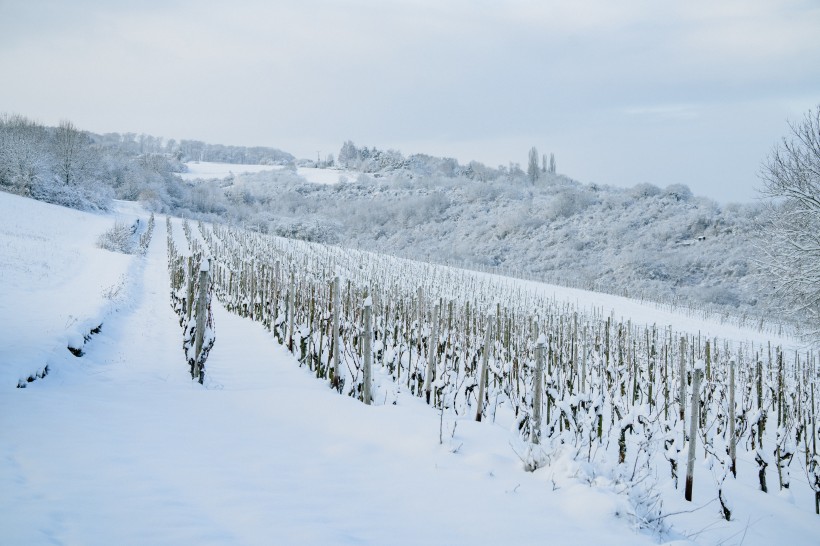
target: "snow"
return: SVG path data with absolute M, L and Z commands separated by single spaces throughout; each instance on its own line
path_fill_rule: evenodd
M 119 221 L 132 224 L 135 216 L 133 208 L 124 207 L 114 216 L 83 213 L 3 193 L 0 197 L 0 341 L 0 385 L 14 385 L 50 365 L 73 358 L 65 347 L 81 348 L 83 339 L 91 330 L 104 323 L 119 302 L 129 295 L 124 275 L 133 264 L 133 257 L 96 248 L 97 237 Z
M 187 162 L 188 172 L 177 174 L 185 181 L 217 179 L 222 179 L 242 174 L 249 174 L 282 169 L 282 165 L 260 165 L 207 162 Z M 339 183 L 340 179 L 356 180 L 361 172 L 329 168 L 299 167 L 295 170 L 299 176 L 312 183 L 326 185 L 333 185 Z
M 781 334 L 763 333 L 752 328 L 739 326 L 730 319 L 724 320 L 713 314 L 690 313 L 682 309 L 670 309 L 668 305 L 645 301 L 640 301 L 620 296 L 553 285 L 532 281 L 510 278 L 488 273 L 476 273 L 479 275 L 489 277 L 544 296 L 555 301 L 575 306 L 582 312 L 591 312 L 596 311 L 604 316 L 613 316 L 616 320 L 629 321 L 636 325 L 664 327 L 669 326 L 676 331 L 696 336 L 701 335 L 704 339 L 717 338 L 734 343 L 745 343 L 764 344 L 769 340 L 774 346 L 779 345 L 789 350 L 804 348 L 803 343 L 785 332 Z
M 296 172 L 309 182 L 317 184 L 332 185 L 339 183 L 340 179 L 344 178 L 350 181 L 355 181 L 361 173 L 354 171 L 350 171 L 330 168 L 326 169 L 307 167 L 299 167 Z
M 183 180 L 190 181 L 200 179 L 221 179 L 240 174 L 253 173 L 281 169 L 283 166 L 275 165 L 259 165 L 237 164 L 210 162 L 188 162 L 186 164 L 188 171 L 184 173 L 177 173 Z
M 529 473 L 510 444 L 511 431 L 488 421 L 477 423 L 468 417 L 445 418 L 415 397 L 401 396 L 396 404 L 368 406 L 339 395 L 311 375 L 257 323 L 230 314 L 214 299 L 216 343 L 207 362 L 204 386 L 191 380 L 182 350 L 182 331 L 169 302 L 165 218 L 159 216 L 147 255 L 126 256 L 95 248 L 96 237 L 119 220 L 148 214 L 123 202 L 114 216 L 81 213 L 0 193 L 0 428 L 0 544 L 496 544 L 501 543 L 658 544 L 658 538 L 636 528 L 629 519 L 626 499 L 613 484 L 567 456 Z M 663 493 L 674 530 L 662 539 L 668 543 L 814 544 L 820 523 L 802 489 L 790 499 L 754 490 L 755 462 L 739 459 L 739 472 L 751 480 L 728 481 L 738 521 L 720 521 L 716 503 L 698 494 L 710 477 L 706 464 L 696 464 L 695 503 L 686 503 L 667 481 Z M 634 311 L 644 320 L 661 323 L 692 320 L 632 302 L 623 313 Z M 77 359 L 65 349 L 68 340 L 99 320 L 104 328 L 84 344 L 85 355 Z M 17 390 L 18 377 L 49 361 L 49 375 Z M 560 297 L 587 298 L 590 305 L 605 306 L 593 295 L 570 291 Z M 182 242 L 180 220 L 173 220 L 175 241 Z M 742 339 L 758 339 L 754 331 L 735 332 Z M 106 289 L 113 285 L 122 287 L 116 295 Z

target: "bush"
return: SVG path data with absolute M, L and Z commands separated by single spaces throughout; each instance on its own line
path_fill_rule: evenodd
M 669 197 L 679 202 L 682 201 L 689 201 L 692 199 L 693 195 L 689 187 L 685 185 L 681 184 L 673 184 L 666 187 L 663 194 L 664 196 Z
M 108 210 L 112 194 L 111 189 L 101 185 L 92 187 L 83 185 L 69 186 L 55 182 L 37 184 L 32 187 L 30 195 L 34 199 L 70 208 L 87 211 Z
M 640 199 L 644 198 L 653 197 L 661 194 L 661 189 L 654 185 L 647 183 L 641 183 L 633 187 L 629 192 L 635 199 Z
M 134 230 L 129 226 L 120 222 L 116 222 L 112 228 L 104 233 L 98 238 L 97 247 L 114 252 L 118 252 L 128 254 L 134 254 L 136 246 L 134 240 Z

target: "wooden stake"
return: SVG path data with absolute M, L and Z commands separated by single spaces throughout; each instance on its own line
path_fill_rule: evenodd
M 685 361 L 686 353 L 686 338 L 682 335 L 680 339 L 679 364 L 679 394 L 678 398 L 679 404 L 679 416 L 681 421 L 685 421 L 686 375 L 686 365 Z
M 363 343 L 364 360 L 363 379 L 363 389 L 362 393 L 363 401 L 366 405 L 371 405 L 371 387 L 372 349 L 372 299 L 369 297 L 365 299 L 363 317 L 364 322 Z
M 438 320 L 440 308 L 437 303 L 434 307 L 432 319 L 432 328 L 428 344 L 428 353 L 427 364 L 424 382 L 424 388 L 427 405 L 429 405 L 431 399 L 432 381 L 436 368 L 436 364 L 438 349 L 438 335 L 439 320 Z
M 332 343 L 333 351 L 332 355 L 333 359 L 333 376 L 331 384 L 334 389 L 341 392 L 340 372 L 341 374 L 339 351 L 339 345 L 340 341 L 339 336 L 340 324 L 339 326 L 340 302 L 340 280 L 338 274 L 333 278 L 332 293 Z
M 731 462 L 730 469 L 734 478 L 736 478 L 736 445 L 735 422 L 735 360 L 730 361 L 729 386 L 729 425 L 728 429 L 729 441 L 729 454 Z
M 291 270 L 289 291 L 288 298 L 288 350 L 292 353 L 294 349 L 293 345 L 294 325 L 295 303 L 295 273 Z
M 485 392 L 485 387 L 487 382 L 489 353 L 492 341 L 492 326 L 494 318 L 492 314 L 488 314 L 486 321 L 486 325 L 484 347 L 482 358 L 481 370 L 479 378 L 479 390 L 476 414 L 476 421 L 480 422 L 482 420 Z
M 685 500 L 692 502 L 693 479 L 697 434 L 699 418 L 700 395 L 700 382 L 703 371 L 696 367 L 693 373 L 693 389 L 691 401 L 691 410 L 689 442 L 685 491 Z
M 201 384 L 203 380 L 202 373 L 202 362 L 200 361 L 203 343 L 204 343 L 204 330 L 206 325 L 208 312 L 207 305 L 208 281 L 209 271 L 208 262 L 204 260 L 200 266 L 199 279 L 199 290 L 196 307 L 195 356 L 193 372 L 194 379 L 199 379 Z
M 531 425 L 531 440 L 533 444 L 539 444 L 541 433 L 541 420 L 543 380 L 544 355 L 545 351 L 545 341 L 542 335 L 538 339 L 536 345 L 536 364 L 533 389 L 533 416 Z

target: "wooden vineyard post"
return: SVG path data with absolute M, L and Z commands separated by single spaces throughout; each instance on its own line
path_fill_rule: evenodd
M 362 389 L 363 402 L 367 405 L 371 405 L 372 346 L 372 300 L 369 296 L 364 300 L 363 318 L 364 322 L 363 343 L 363 367 L 363 391 Z
M 686 352 L 686 337 L 681 336 L 680 340 L 679 363 L 679 394 L 678 398 L 679 402 L 679 414 L 681 422 L 685 420 L 686 376 L 686 366 L 685 362 Z
M 539 444 L 541 433 L 541 420 L 543 380 L 544 355 L 545 351 L 545 339 L 542 334 L 538 339 L 536 345 L 536 365 L 534 377 L 533 394 L 533 414 L 531 432 L 531 440 L 533 444 Z
M 272 273 L 270 292 L 271 305 L 270 303 L 270 313 L 271 317 L 270 322 L 270 328 L 271 332 L 274 332 L 276 328 L 276 324 L 279 317 L 279 308 L 281 293 L 281 282 L 279 277 L 280 273 L 280 262 L 278 259 L 274 264 L 274 270 Z
M 573 312 L 573 322 L 571 338 L 570 359 L 571 357 L 572 367 L 569 372 L 571 377 L 570 381 L 572 386 L 570 390 L 570 395 L 572 395 L 578 384 L 578 377 L 580 373 L 578 359 L 578 321 L 577 312 Z
M 193 370 L 194 379 L 199 379 L 202 383 L 202 369 L 201 354 L 204 341 L 204 331 L 207 320 L 207 298 L 209 275 L 209 262 L 203 259 L 199 273 L 199 291 L 197 299 L 196 310 L 195 353 L 195 360 Z
M 293 341 L 294 330 L 295 296 L 295 275 L 294 271 L 291 271 L 288 298 L 288 349 L 292 354 L 294 350 Z
M 815 411 L 815 386 L 816 376 L 814 373 L 814 366 L 812 362 L 812 377 L 810 382 L 811 390 L 811 422 L 812 444 L 812 470 L 814 471 L 814 475 L 817 476 L 820 472 L 814 465 L 818 465 L 817 448 L 816 442 L 818 433 Z M 816 514 L 820 516 L 820 485 L 816 479 L 814 484 L 815 490 L 815 506 Z
M 736 465 L 736 443 L 735 420 L 735 360 L 730 360 L 729 387 L 729 424 L 728 428 L 729 442 L 729 454 L 731 463 L 730 470 L 735 478 L 737 474 Z
M 693 479 L 694 465 L 696 453 L 696 443 L 699 420 L 700 392 L 700 382 L 703 371 L 697 363 L 693 373 L 691 407 L 689 443 L 685 492 L 685 500 L 692 502 Z
M 587 362 L 587 325 L 585 325 L 583 331 L 583 336 L 581 356 L 581 364 L 580 387 L 580 391 L 582 394 L 586 392 L 586 384 Z
M 194 277 L 193 262 L 194 258 L 190 255 L 187 259 L 187 274 L 188 281 L 186 295 L 186 319 L 190 319 L 194 310 L 193 302 L 194 298 L 194 286 L 195 282 Z
M 492 313 L 487 316 L 486 323 L 485 337 L 481 368 L 479 376 L 479 390 L 476 415 L 476 421 L 482 421 L 485 392 L 485 386 L 487 382 L 489 354 L 492 341 L 492 326 L 494 318 Z
M 439 306 L 440 305 L 436 304 L 433 311 L 432 322 L 432 328 L 428 344 L 428 353 L 427 364 L 424 382 L 424 388 L 427 404 L 430 405 L 432 385 L 432 377 L 435 372 L 438 348 Z
M 706 373 L 705 377 L 707 382 L 710 382 L 712 378 L 711 375 L 711 345 L 708 339 L 705 344 L 705 353 L 706 369 Z
M 310 287 L 309 309 L 308 316 L 308 326 L 309 324 L 308 332 L 307 351 L 305 359 L 308 363 L 308 368 L 313 371 L 314 367 L 314 351 L 315 341 L 313 333 L 319 329 L 316 327 L 315 302 L 315 298 L 314 287 Z
M 340 288 L 340 283 L 339 276 L 337 275 L 333 278 L 332 293 L 332 344 L 333 350 L 332 354 L 333 358 L 333 376 L 331 384 L 334 389 L 341 392 L 340 371 L 339 340 Z
M 417 339 L 417 360 L 413 370 L 412 375 L 416 377 L 416 380 L 412 388 L 416 396 L 421 396 L 420 385 L 418 379 L 418 365 L 421 360 L 423 353 L 423 331 L 424 317 L 423 294 L 423 290 L 420 285 L 417 290 L 417 329 L 416 335 Z M 408 382 L 412 376 L 408 375 Z
M 777 391 L 773 396 L 773 404 L 776 404 L 777 414 L 777 443 L 775 451 L 776 458 L 775 461 L 777 466 L 779 485 L 781 491 L 784 487 L 782 468 L 780 434 L 783 419 L 782 404 L 782 354 L 779 347 L 777 349 Z

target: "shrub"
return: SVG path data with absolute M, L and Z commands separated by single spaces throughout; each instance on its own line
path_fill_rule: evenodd
M 117 221 L 114 226 L 109 230 L 105 232 L 98 238 L 97 247 L 114 252 L 119 252 L 127 254 L 132 254 L 135 250 L 134 235 L 132 227 Z

